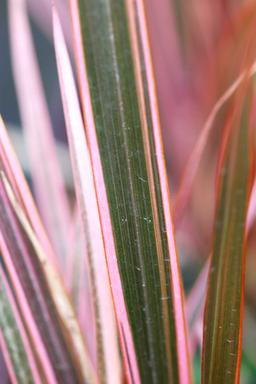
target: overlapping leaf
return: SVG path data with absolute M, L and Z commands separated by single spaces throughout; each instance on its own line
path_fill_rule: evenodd
M 19 383 L 37 383 L 37 384 L 41 383 L 40 376 L 35 363 L 28 339 L 27 337 L 15 304 L 13 298 L 11 299 L 10 289 L 7 294 L 6 285 L 6 279 L 1 268 L 0 304 L 0 328 L 2 335 L 2 340 L 0 337 L 0 343 L 1 341 L 5 344 L 5 348 L 9 355 L 12 368 L 12 372 L 9 372 L 10 376 L 15 376 L 11 379 Z
M 115 319 L 113 306 L 106 263 L 104 245 L 95 189 L 90 157 L 76 89 L 71 67 L 60 23 L 56 13 L 54 13 L 54 37 L 58 69 L 68 135 L 76 192 L 82 224 L 83 239 L 86 243 L 86 247 L 82 261 L 88 265 L 90 277 L 90 291 L 94 313 L 94 317 L 96 332 L 97 362 L 97 366 L 99 377 L 102 382 L 119 383 L 121 379 L 119 352 Z M 93 333 L 94 327 L 92 325 L 90 334 L 86 336 L 93 339 Z M 81 290 L 80 295 L 84 292 Z M 85 301 L 85 294 L 83 300 Z
M 163 157 L 156 97 L 143 5 L 142 1 L 81 1 L 70 1 L 76 42 L 76 53 L 85 123 L 101 218 L 107 259 L 122 347 L 129 382 L 179 382 L 186 383 L 190 381 L 190 372 L 182 300 L 182 292 L 170 214 L 170 207 L 167 182 Z
M 69 207 L 65 188 L 56 153 L 55 143 L 46 101 L 44 95 L 43 87 L 36 56 L 26 8 L 26 0 L 9 0 L 9 24 L 13 71 L 20 110 L 22 123 L 29 156 L 32 181 L 40 212 L 43 220 L 55 249 L 55 253 L 58 257 L 58 266 L 64 273 L 68 246 L 67 242 L 68 236 L 70 217 Z
M 202 382 L 207 384 L 219 382 L 232 383 L 238 383 L 240 378 L 241 346 L 243 311 L 245 252 L 246 217 L 251 184 L 251 154 L 250 119 L 250 98 L 243 89 L 236 105 L 236 110 L 230 121 L 230 125 L 226 131 L 226 142 L 219 172 L 219 187 L 214 228 L 213 251 L 211 260 L 204 323 L 203 360 L 202 364 Z
M 47 381 L 54 383 L 59 382 L 63 383 L 82 382 L 86 380 L 90 382 L 96 382 L 94 371 L 72 308 L 66 295 L 59 278 L 55 271 L 45 250 L 50 251 L 50 248 L 36 212 L 25 182 L 16 163 L 3 126 L 1 121 L 1 159 L 0 206 L 1 250 L 3 261 L 23 319 L 26 329 L 33 344 L 33 349 L 36 353 L 44 376 Z M 43 236 L 38 241 L 38 232 Z M 7 156 L 5 150 L 10 149 Z

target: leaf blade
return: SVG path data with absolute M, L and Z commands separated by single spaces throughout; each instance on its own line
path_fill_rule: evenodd
M 102 218 L 105 243 L 110 271 L 110 279 L 114 280 L 113 276 L 120 273 L 123 286 L 114 291 L 114 297 L 124 295 L 128 314 L 125 332 L 120 331 L 121 337 L 127 334 L 131 337 L 130 328 L 134 334 L 129 353 L 125 351 L 127 370 L 131 382 L 135 381 L 129 369 L 129 355 L 134 356 L 133 342 L 137 353 L 142 381 L 167 380 L 177 381 L 179 376 L 186 382 L 190 382 L 190 376 L 182 300 L 182 289 L 180 283 L 170 216 L 169 198 L 159 137 L 159 126 L 152 84 L 150 94 L 141 96 L 141 84 L 145 85 L 144 79 L 139 70 L 136 75 L 136 61 L 142 69 L 141 56 L 147 55 L 147 83 L 152 77 L 149 49 L 146 39 L 143 7 L 138 3 L 121 1 L 117 4 L 112 1 L 98 2 L 71 1 L 71 8 L 73 12 L 73 25 L 77 41 L 76 51 L 81 93 L 89 145 L 95 177 L 95 181 Z M 175 320 L 170 308 L 175 300 L 180 303 L 178 315 Z M 134 41 L 139 49 L 140 57 L 135 56 L 131 46 Z M 78 7 L 81 15 L 82 43 L 79 28 Z M 184 363 L 183 370 L 178 365 L 177 352 Z M 180 334 L 177 329 L 177 319 L 179 315 L 181 327 Z M 136 26 L 136 34 L 132 36 L 131 25 Z M 157 149 L 157 161 L 152 152 L 152 147 Z M 150 181 L 156 182 L 157 178 L 161 179 L 160 184 L 153 185 Z M 176 331 L 179 337 L 180 350 L 176 342 Z M 151 118 L 154 122 L 154 134 L 152 133 Z M 117 319 L 119 318 L 118 303 L 116 302 Z M 165 337 L 168 332 L 172 337 L 172 341 Z M 155 291 L 151 295 L 152 283 Z M 143 107 L 147 118 L 145 123 Z M 157 238 L 156 233 L 161 234 L 161 238 Z M 111 271 L 114 263 L 116 271 Z M 161 202 L 162 194 L 164 207 Z
M 16 89 L 21 117 L 30 163 L 32 180 L 40 212 L 58 257 L 58 263 L 60 268 L 65 272 L 65 257 L 67 252 L 66 235 L 69 231 L 70 209 L 63 179 L 56 153 L 51 123 L 44 92 L 28 18 L 26 0 L 20 0 L 16 1 L 8 0 L 8 6 L 9 26 L 12 63 Z
M 113 383 L 119 383 L 121 379 L 119 356 L 119 352 L 113 306 L 105 257 L 105 252 L 94 184 L 94 179 L 91 167 L 91 162 L 86 139 L 84 129 L 76 88 L 60 22 L 57 14 L 54 10 L 53 15 L 54 38 L 60 84 L 67 128 L 76 193 L 81 216 L 82 220 L 83 232 L 87 250 L 86 255 L 88 259 L 86 260 L 89 266 L 92 301 L 94 308 L 94 316 L 96 324 L 97 358 L 97 367 L 101 380 Z M 116 368 L 113 370 L 113 363 Z
M 175 223 L 179 223 L 184 213 L 184 211 L 188 203 L 191 192 L 192 187 L 201 161 L 204 150 L 215 120 L 218 114 L 223 107 L 231 98 L 237 90 L 246 77 L 247 73 L 243 71 L 228 88 L 221 96 L 214 105 L 203 126 L 202 130 L 194 147 L 192 151 L 189 159 L 185 167 L 180 184 L 175 197 L 174 202 L 174 207 Z M 249 77 L 253 77 L 256 72 L 256 62 L 254 62 L 251 67 L 249 71 Z
M 1 266 L 0 276 L 1 281 L 0 309 L 0 327 L 2 334 L 3 341 L 8 352 L 12 369 L 11 375 L 15 376 L 15 380 L 19 383 L 35 383 L 40 384 L 41 382 L 40 376 L 35 363 L 33 354 L 26 334 L 13 298 L 5 277 Z
M 17 201 L 9 183 L 2 170 L 1 172 L 0 193 L 1 197 L 0 202 L 1 213 L 0 218 L 1 231 L 0 244 L 4 262 L 12 283 L 13 288 L 18 299 L 19 305 L 27 325 L 38 358 L 41 362 L 47 379 L 51 382 L 75 382 L 82 382 L 82 377 L 90 383 L 97 382 L 77 323 L 71 306 L 56 272 L 44 252 L 22 208 Z
M 241 354 L 242 320 L 244 281 L 246 217 L 250 190 L 251 170 L 250 147 L 248 121 L 249 99 L 246 94 L 243 104 L 242 111 L 238 111 L 235 116 L 239 123 L 232 119 L 233 129 L 227 145 L 219 179 L 219 191 L 214 229 L 213 251 L 210 268 L 205 312 L 202 369 L 202 383 L 212 383 L 219 380 L 228 383 L 239 382 Z

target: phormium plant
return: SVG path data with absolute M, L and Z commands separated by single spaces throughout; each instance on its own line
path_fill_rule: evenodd
M 255 331 L 255 282 L 252 258 L 256 246 L 253 232 L 256 209 L 256 187 L 254 183 L 255 113 L 254 77 L 256 70 L 255 28 L 256 12 L 255 1 L 233 1 L 133 0 L 76 0 L 64 1 L 8 0 L 8 20 L 12 69 L 29 165 L 29 185 L 13 149 L 4 121 L 0 119 L 0 335 L 2 383 L 56 383 L 156 384 L 201 382 L 205 384 L 232 383 L 252 383 L 256 376 L 255 345 L 251 346 Z M 68 191 L 54 136 L 35 49 L 29 14 L 48 33 L 54 47 L 73 181 Z M 251 271 L 246 272 L 246 257 Z M 245 273 L 249 281 L 245 291 Z M 173 194 L 169 194 L 169 181 Z M 245 322 L 243 340 L 243 317 Z

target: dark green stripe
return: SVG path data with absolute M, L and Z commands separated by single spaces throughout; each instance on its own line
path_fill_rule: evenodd
M 124 0 L 79 0 L 84 48 L 97 135 L 115 239 L 119 265 L 127 308 L 132 329 L 141 377 L 143 383 L 162 383 L 177 382 L 177 362 L 170 287 L 169 259 L 165 227 L 153 139 L 148 98 L 146 100 L 151 150 L 159 213 L 160 223 L 153 223 L 150 193 L 137 95 Z M 165 270 L 169 309 L 171 336 L 172 340 L 165 340 L 162 316 L 162 306 L 159 270 L 154 231 L 154 224 L 161 226 L 163 254 L 166 261 Z M 166 360 L 166 342 L 171 343 L 173 355 L 172 363 Z M 171 363 L 174 377 L 169 378 L 167 367 Z M 145 92 L 147 86 L 144 80 Z

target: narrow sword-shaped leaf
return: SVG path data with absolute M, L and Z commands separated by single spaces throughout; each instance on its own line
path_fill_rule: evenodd
M 41 242 L 47 255 L 51 260 L 55 260 L 54 254 L 41 222 L 30 192 L 10 142 L 2 119 L 0 117 L 0 154 L 1 164 L 9 179 L 15 193 L 15 197 L 26 213 L 34 230 Z M 33 322 L 34 321 L 29 308 L 28 309 L 25 303 L 26 298 L 22 295 L 19 299 L 23 306 L 23 313 L 25 310 L 26 317 L 26 321 L 33 336 L 31 336 L 34 340 L 38 340 L 37 349 L 40 354 L 40 358 L 43 362 L 44 371 L 48 380 L 52 380 L 52 375 L 51 364 L 42 343 L 41 343 L 39 348 L 40 339 L 37 328 Z M 9 257 L 9 267 L 13 272 L 13 284 L 16 285 L 19 281 L 19 277 L 12 265 L 11 257 Z M 22 294 L 22 289 L 19 283 L 16 288 L 20 295 Z M 5 252 L 10 256 L 4 243 L 1 243 L 1 247 L 5 246 Z
M 90 156 L 85 135 L 83 122 L 71 67 L 60 23 L 57 14 L 53 12 L 54 37 L 60 83 L 65 115 L 72 162 L 76 192 L 82 219 L 83 231 L 86 240 L 88 260 L 91 280 L 91 292 L 93 296 L 94 313 L 96 322 L 97 362 L 98 369 L 101 380 L 111 383 L 119 383 L 121 379 L 120 370 L 118 341 L 112 300 L 106 263 L 105 252 L 99 215 L 97 201 L 91 164 Z
M 30 29 L 25 0 L 9 0 L 9 24 L 13 71 L 20 110 L 28 151 L 30 157 L 31 173 L 35 193 L 42 217 L 59 258 L 59 265 L 64 271 L 65 259 L 67 248 L 66 240 L 69 227 L 70 215 L 68 203 L 63 180 L 54 146 L 54 141 L 52 129 L 45 98 L 31 33 Z
M 82 331 L 85 338 L 92 361 L 96 368 L 96 349 L 95 326 L 92 298 L 89 281 L 88 254 L 88 250 L 86 246 L 82 230 L 82 228 L 80 212 L 77 206 L 74 209 L 74 213 L 72 223 L 71 235 L 69 243 L 70 247 L 67 258 L 67 277 L 66 286 L 69 293 Z
M 135 349 L 142 382 L 154 383 L 169 381 L 186 383 L 190 381 L 190 370 L 182 301 L 182 290 L 176 256 L 170 212 L 170 206 L 160 133 L 159 121 L 145 20 L 143 2 L 115 1 L 81 1 L 70 1 L 76 42 L 76 51 L 83 110 L 101 217 L 107 258 L 117 317 L 129 381 L 137 382 L 138 378 L 133 376 L 135 363 L 133 345 Z M 129 319 L 123 317 L 124 312 L 119 310 L 123 302 L 123 294 Z M 131 329 L 133 340 L 129 339 Z M 121 288 L 118 281 L 121 277 Z
M 188 295 L 186 305 L 187 314 L 190 330 L 194 327 L 195 323 L 198 322 L 198 317 L 201 317 L 201 313 L 203 306 L 204 308 L 206 294 L 207 278 L 209 271 L 209 260 L 207 260 L 202 268 L 200 273 Z M 246 237 L 253 228 L 254 222 L 255 224 L 256 210 L 255 204 L 256 198 L 256 177 L 255 179 L 249 201 L 249 207 L 247 211 L 246 224 Z
M 24 319 L 24 322 L 29 330 L 29 334 L 32 340 L 36 345 L 36 350 L 39 355 L 39 361 L 44 373 L 43 373 L 45 378 L 55 384 L 56 382 L 53 370 L 51 366 L 50 360 L 47 354 L 46 348 L 42 342 L 39 331 L 34 320 L 29 304 L 23 291 L 22 286 L 19 279 L 18 274 L 14 267 L 12 262 L 12 258 L 9 251 L 1 232 L 0 241 L 0 246 L 1 252 L 3 259 L 3 264 L 8 274 L 8 278 L 11 282 L 11 286 L 12 286 L 15 293 L 20 310 Z
M 235 104 L 237 109 L 232 119 L 227 143 L 224 150 L 224 157 L 220 168 L 219 183 L 214 231 L 213 246 L 209 277 L 204 322 L 204 331 L 202 365 L 202 382 L 207 384 L 216 383 L 238 383 L 240 378 L 241 351 L 244 287 L 246 215 L 251 184 L 251 141 L 249 125 L 250 98 L 243 92 L 238 101 L 243 105 Z
M 40 360 L 45 356 L 45 362 L 50 362 L 50 382 L 71 383 L 79 383 L 85 381 L 92 383 L 97 382 L 90 363 L 73 310 L 66 296 L 59 279 L 46 256 L 23 211 L 15 198 L 10 184 L 1 170 L 0 195 L 0 206 L 1 212 L 0 217 L 1 231 L 3 235 L 1 246 L 4 261 L 9 273 L 15 293 L 19 298 L 19 305 L 23 307 L 23 313 L 29 323 L 29 331 L 33 332 L 32 338 L 34 342 L 38 341 L 34 346 Z
M 6 348 L 4 344 L 4 342 L 2 342 L 3 338 L 0 332 L 0 376 L 4 384 L 6 383 L 6 384 L 10 382 L 10 378 L 8 373 L 7 364 L 4 357 L 4 349 Z
M 35 205 L 30 191 L 18 161 L 12 145 L 9 139 L 6 128 L 3 121 L 0 115 L 0 159 L 5 173 L 8 177 L 9 182 L 10 182 L 16 198 L 25 211 L 34 230 L 38 237 L 39 237 L 44 249 L 48 256 L 53 262 L 56 261 L 56 256 L 53 250 L 46 233 Z
M 193 149 L 185 168 L 179 188 L 174 199 L 174 212 L 175 224 L 177 224 L 181 219 L 190 197 L 193 183 L 202 158 L 203 153 L 207 143 L 207 141 L 217 115 L 225 104 L 234 94 L 245 78 L 246 73 L 244 72 L 238 76 L 238 77 L 224 93 L 218 100 L 215 104 L 208 117 L 204 125 L 197 141 Z M 251 67 L 249 73 L 250 77 L 254 76 L 256 72 L 256 61 Z
M 12 384 L 17 384 L 17 382 L 16 377 L 14 372 L 13 367 L 9 353 L 9 352 L 0 328 L 0 348 L 2 356 L 1 357 L 3 358 L 7 372 L 7 377 L 5 376 L 1 376 L 1 380 L 2 379 L 4 384 L 9 384 L 10 380 Z M 6 379 L 6 381 L 3 380 Z
M 26 335 L 13 298 L 11 296 L 11 292 L 8 286 L 1 267 L 0 276 L 0 327 L 5 344 L 9 354 L 13 373 L 17 382 L 26 384 L 29 383 L 41 383 L 40 377 L 29 345 L 28 339 Z
M 38 26 L 39 26 L 42 31 L 49 40 L 52 40 L 53 36 L 52 35 L 52 22 L 51 24 L 52 19 L 51 14 L 52 4 L 52 0 L 41 0 L 39 4 L 37 0 L 26 0 L 28 5 L 29 12 Z M 71 45 L 71 38 L 72 36 L 70 32 L 70 24 L 68 8 L 68 0 L 55 0 L 54 3 L 60 15 L 60 18 L 63 24 L 64 32 L 65 37 L 67 40 L 68 45 Z

